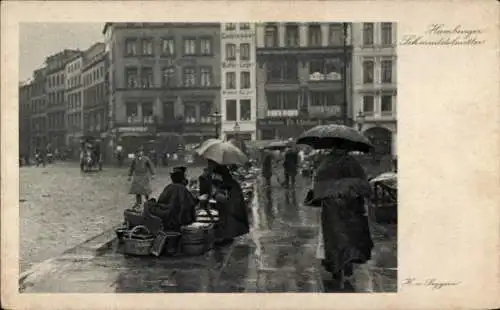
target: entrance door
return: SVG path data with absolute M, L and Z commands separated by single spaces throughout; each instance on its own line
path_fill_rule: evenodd
M 374 149 L 375 154 L 380 155 L 390 155 L 392 147 L 392 132 L 384 127 L 374 127 L 365 131 L 364 134 L 371 142 L 374 146 L 375 150 Z

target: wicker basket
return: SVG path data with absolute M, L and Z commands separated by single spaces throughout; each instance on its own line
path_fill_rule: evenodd
M 124 253 L 130 255 L 134 255 L 145 256 L 150 254 L 150 250 L 154 240 L 154 237 L 150 233 L 148 229 L 144 226 L 140 225 L 135 227 L 131 230 L 129 232 L 123 239 L 124 243 Z M 133 235 L 140 229 L 141 229 L 147 232 L 147 235 Z
M 182 232 L 182 249 L 183 253 L 187 255 L 194 256 L 201 255 L 213 248 L 215 238 L 214 233 L 214 225 L 206 225 L 204 226 L 184 226 L 181 228 Z

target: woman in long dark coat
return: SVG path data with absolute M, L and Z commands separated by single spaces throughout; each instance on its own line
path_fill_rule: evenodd
M 371 259 L 371 251 L 373 247 L 364 201 L 370 194 L 370 187 L 363 168 L 357 161 L 344 150 L 338 149 L 325 157 L 319 166 L 314 179 L 312 194 L 305 203 L 315 206 L 321 206 L 321 224 L 324 246 L 324 256 L 323 265 L 327 271 L 331 272 L 335 282 L 341 289 L 344 282 L 344 276 L 351 276 L 353 264 L 362 264 Z
M 226 166 L 221 165 L 209 160 L 209 170 L 211 173 L 211 185 L 213 188 L 213 195 L 211 195 L 216 201 L 216 206 L 219 216 L 219 222 L 216 231 L 216 242 L 219 244 L 225 244 L 231 242 L 233 238 L 243 235 L 249 232 L 249 222 L 247 208 L 244 200 L 244 196 L 240 185 L 232 176 L 229 170 Z
M 264 150 L 262 156 L 263 154 L 262 167 L 262 174 L 264 178 L 266 180 L 266 184 L 268 187 L 271 183 L 272 171 L 272 161 L 273 157 L 271 153 L 268 151 Z

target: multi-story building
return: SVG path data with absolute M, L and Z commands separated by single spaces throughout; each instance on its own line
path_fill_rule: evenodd
M 31 153 L 30 145 L 31 139 L 30 141 L 31 111 L 30 112 L 31 99 L 30 101 L 32 87 L 31 82 L 25 82 L 19 84 L 19 156 L 25 156 Z
M 79 140 L 83 135 L 82 120 L 83 116 L 82 111 L 82 71 L 83 53 L 78 53 L 68 60 L 65 67 L 65 79 L 66 89 L 65 93 L 66 115 L 66 145 L 71 147 L 74 151 L 78 150 Z
M 47 112 L 46 110 L 48 105 L 47 102 L 46 90 L 47 86 L 46 77 L 46 68 L 44 67 L 34 71 L 31 83 L 30 106 L 30 139 L 31 151 L 34 151 L 33 148 L 43 148 L 49 143 L 48 134 L 48 129 Z
M 360 128 L 366 136 L 370 138 L 375 145 L 377 153 L 396 155 L 396 142 L 397 130 L 396 113 L 397 91 L 397 65 L 396 46 L 397 42 L 396 23 L 361 23 L 353 25 L 353 66 L 354 70 L 353 75 L 353 113 L 357 115 L 361 112 L 364 122 L 359 123 Z
M 46 84 L 47 106 L 47 118 L 49 142 L 53 148 L 62 148 L 66 143 L 66 113 L 65 96 L 66 82 L 65 73 L 67 61 L 80 52 L 77 50 L 65 50 L 51 56 L 47 57 L 45 62 L 46 68 Z
M 351 36 L 351 25 L 344 23 L 265 23 L 257 25 L 256 35 L 257 39 L 257 55 L 258 67 L 256 68 L 258 117 L 257 123 L 258 139 L 265 140 L 269 139 L 295 137 L 305 130 L 319 124 L 335 123 L 352 124 L 352 116 L 350 107 L 351 81 L 351 59 L 352 55 Z
M 160 151 L 175 152 L 180 144 L 198 143 L 208 137 L 214 136 L 216 128 L 210 115 L 216 111 L 220 111 L 220 25 L 215 23 L 107 23 L 104 28 L 105 41 L 110 60 L 110 103 L 111 129 L 113 139 L 109 146 L 113 147 L 118 139 L 126 152 L 133 152 L 138 146 L 146 144 L 148 140 L 155 140 Z
M 255 24 L 247 23 L 221 23 L 221 103 L 222 101 L 221 112 L 222 119 L 221 126 L 221 139 L 229 139 L 237 135 L 239 139 L 246 140 L 256 140 L 256 86 L 255 69 L 256 65 L 255 44 Z
M 83 126 L 85 135 L 92 136 L 96 138 L 104 138 L 107 136 L 108 122 L 108 103 L 109 99 L 108 68 L 108 60 L 104 42 L 98 42 L 84 52 L 82 73 L 83 93 Z

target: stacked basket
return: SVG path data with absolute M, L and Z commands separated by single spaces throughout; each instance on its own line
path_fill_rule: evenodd
M 182 250 L 185 254 L 193 256 L 201 255 L 206 252 L 213 248 L 215 238 L 213 224 L 207 223 L 200 223 L 196 222 L 190 225 L 184 226 L 181 228 L 182 236 Z

